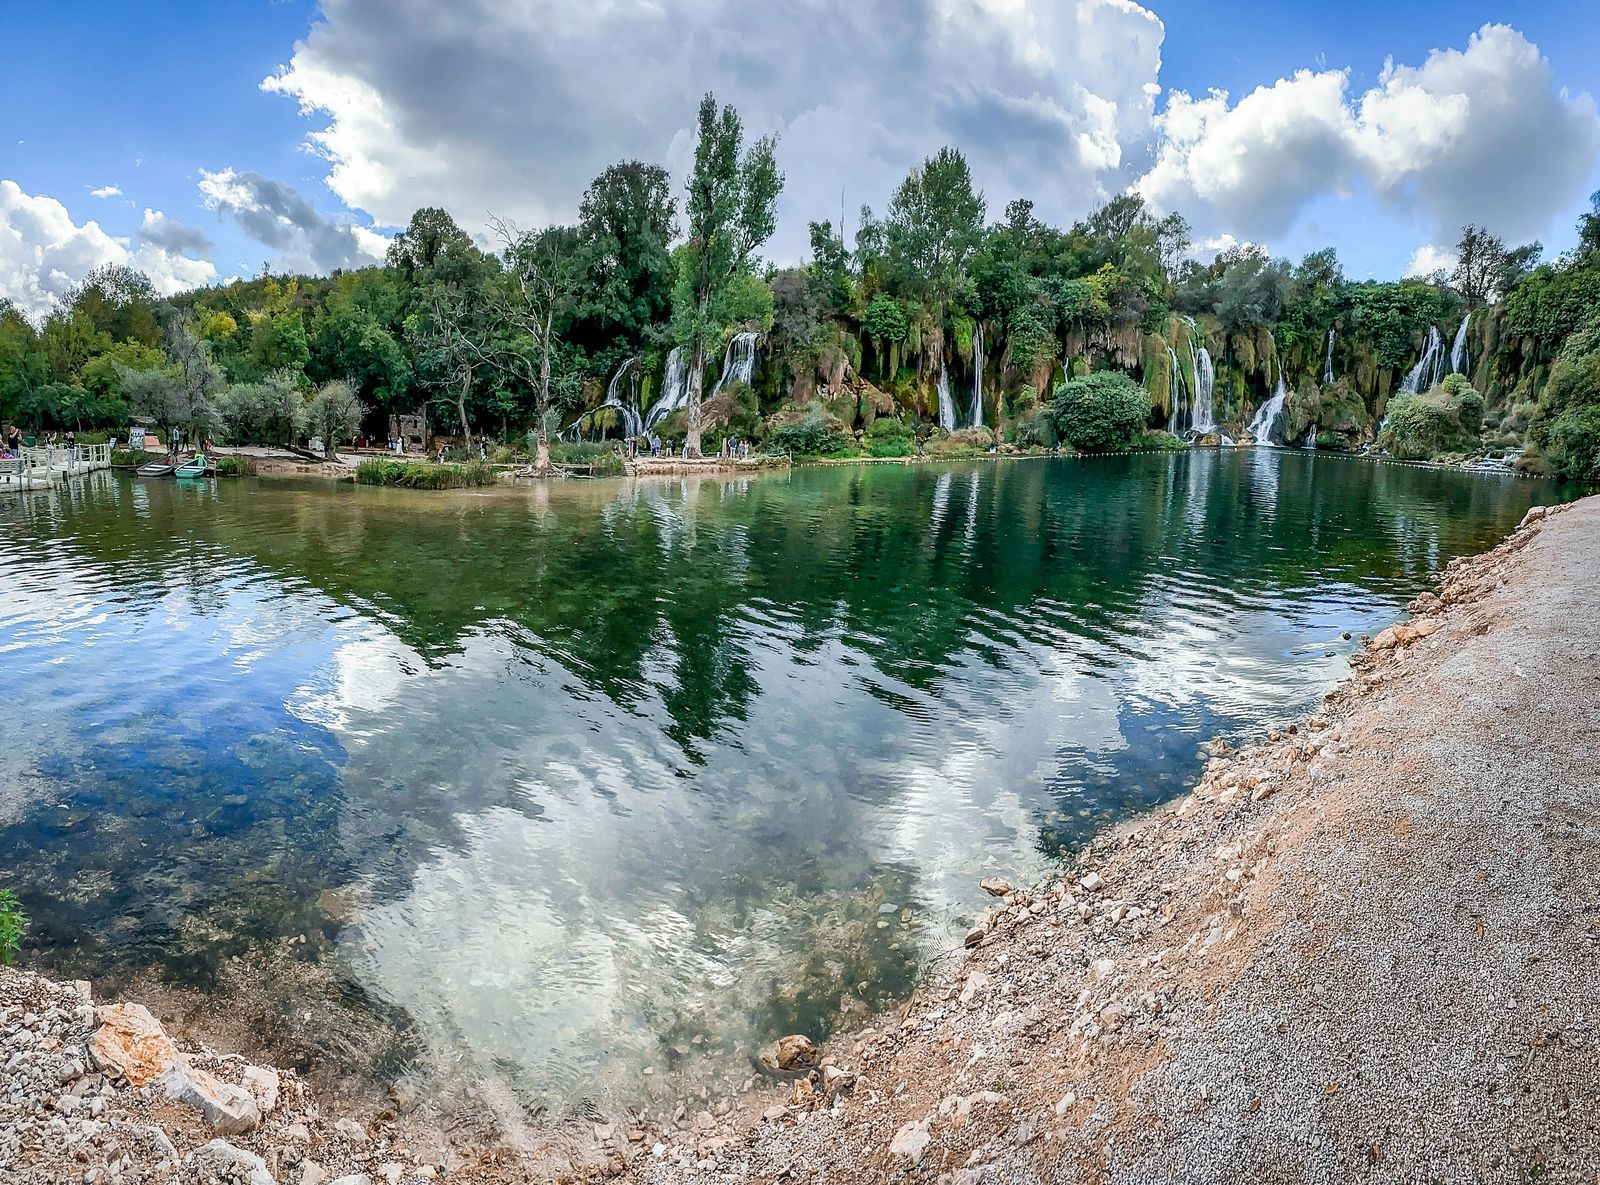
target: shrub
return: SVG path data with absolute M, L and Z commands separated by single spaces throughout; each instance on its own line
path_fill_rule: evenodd
M 1053 404 L 1057 430 L 1062 438 L 1083 452 L 1102 452 L 1129 449 L 1140 443 L 1152 406 L 1148 393 L 1123 373 L 1112 371 L 1101 371 L 1064 382 L 1057 389 Z
M 1554 475 L 1564 479 L 1592 483 L 1600 482 L 1600 404 L 1563 411 L 1550 426 L 1548 433 L 1549 441 L 1546 453 Z
M 866 432 L 866 450 L 868 455 L 874 457 L 909 457 L 915 454 L 916 446 L 914 433 L 910 425 L 889 417 L 875 419 Z
M 494 467 L 478 462 L 463 464 L 440 464 L 380 459 L 367 459 L 358 464 L 355 480 L 360 484 L 434 490 L 478 487 L 492 484 L 498 479 Z
M 1011 442 L 1020 448 L 1036 448 L 1053 449 L 1059 445 L 1059 439 L 1054 411 L 1049 408 L 1039 408 L 1013 428 L 1010 435 Z
M 566 443 L 553 441 L 551 445 L 551 458 L 554 463 L 577 467 L 586 467 L 595 475 L 616 476 L 625 473 L 625 462 L 614 444 L 601 441 Z
M 816 408 L 801 421 L 775 425 L 769 432 L 764 443 L 765 449 L 770 452 L 786 452 L 796 456 L 834 457 L 856 455 L 854 439 L 847 433 L 827 425 L 820 408 Z
M 119 448 L 111 452 L 111 465 L 119 467 L 137 467 L 155 458 L 160 454 L 153 454 L 140 450 L 123 449 Z
M 1446 382 L 1428 393 L 1408 393 L 1396 395 L 1388 404 L 1384 424 L 1379 436 L 1379 444 L 1395 457 L 1408 460 L 1432 459 L 1443 455 L 1469 452 L 1477 447 L 1482 422 L 1483 402 L 1481 396 L 1467 384 Z
M 253 477 L 257 475 L 257 468 L 253 459 L 245 456 L 230 455 L 219 458 L 216 465 L 217 475 L 221 477 L 241 477 L 248 476 Z
M 993 434 L 985 429 L 974 428 L 961 430 L 942 436 L 936 436 L 925 445 L 925 450 L 930 456 L 945 458 L 986 455 L 993 449 L 995 443 Z
M 14 892 L 8 889 L 0 889 L 0 965 L 10 965 L 20 950 L 21 941 L 28 927 L 28 920 Z

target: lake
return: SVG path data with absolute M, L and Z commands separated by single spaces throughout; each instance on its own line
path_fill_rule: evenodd
M 697 1073 L 747 1073 L 750 1048 L 791 1030 L 813 1034 L 901 999 L 984 905 L 980 876 L 1029 881 L 1108 824 L 1183 791 L 1209 737 L 1247 739 L 1313 710 L 1365 633 L 1385 626 L 1454 556 L 1489 549 L 1535 504 L 1569 496 L 1553 483 L 1285 451 L 1239 449 L 1092 459 L 834 467 L 725 480 L 569 482 L 549 488 L 450 495 L 257 480 L 189 486 L 101 473 L 66 490 L 0 497 L 0 884 L 16 888 L 34 921 L 27 949 L 41 967 L 115 988 L 154 980 L 206 993 L 250 977 L 276 1019 L 270 1038 L 300 1053 L 485 1082 L 532 1106 L 630 1098 Z

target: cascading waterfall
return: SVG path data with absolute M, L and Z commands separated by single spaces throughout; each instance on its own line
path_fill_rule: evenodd
M 1215 432 L 1217 428 L 1214 403 L 1215 375 L 1213 361 L 1205 345 L 1195 346 L 1191 339 L 1191 352 L 1195 378 L 1195 388 L 1191 402 L 1191 430 L 1201 436 Z
M 648 432 L 674 411 L 678 410 L 686 402 L 687 390 L 682 347 L 674 347 L 669 353 L 667 361 L 661 396 L 649 410 L 644 420 L 643 431 Z
M 1406 376 L 1398 391 L 1405 393 L 1414 393 L 1431 390 L 1444 376 L 1446 360 L 1442 337 L 1437 326 L 1430 326 L 1422 355 L 1416 365 Z
M 1318 426 L 1314 421 L 1310 428 L 1305 447 L 1311 450 L 1315 450 L 1317 445 Z
M 721 391 L 736 381 L 749 385 L 752 380 L 756 358 L 756 346 L 760 334 L 753 332 L 744 332 L 735 335 L 728 344 L 721 374 L 711 394 L 713 398 Z
M 1258 443 L 1274 443 L 1271 435 L 1283 413 L 1288 393 L 1282 369 L 1282 362 L 1277 352 L 1275 339 L 1269 332 L 1269 341 L 1272 346 L 1272 358 L 1277 363 L 1278 375 L 1272 396 L 1259 410 L 1248 426 L 1247 432 Z
M 619 389 L 622 380 L 631 368 L 635 368 L 641 359 L 637 356 L 624 360 L 608 384 L 604 400 L 601 405 L 579 417 L 561 436 L 568 441 L 577 439 L 584 421 L 598 412 L 610 408 L 618 412 L 623 422 L 625 439 L 644 435 L 645 425 L 638 412 L 623 399 Z
M 1174 435 L 1178 435 L 1177 428 L 1179 409 L 1184 391 L 1183 380 L 1175 350 L 1168 346 L 1169 362 L 1169 414 L 1167 426 L 1169 432 Z
M 981 325 L 975 325 L 973 336 L 973 363 L 974 371 L 972 395 L 968 411 L 969 427 L 982 429 L 983 425 L 982 384 L 984 358 L 984 345 Z
M 1330 326 L 1327 337 L 1324 372 L 1322 381 L 1325 386 L 1334 382 L 1333 361 L 1333 353 L 1335 341 L 1335 330 Z
M 941 358 L 941 366 L 937 383 L 939 418 L 940 427 L 948 433 L 956 430 L 956 413 L 950 390 L 947 370 Z
M 1464 375 L 1468 374 L 1469 355 L 1467 345 L 1467 338 L 1470 316 L 1464 316 L 1455 336 L 1450 358 L 1451 372 Z

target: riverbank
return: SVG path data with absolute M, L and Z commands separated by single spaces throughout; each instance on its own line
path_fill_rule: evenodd
M 1581 915 L 1598 877 L 1580 874 L 1550 890 L 1556 868 L 1591 874 L 1579 788 L 1597 784 L 1591 756 L 1567 756 L 1593 728 L 1577 707 L 1592 700 L 1593 572 L 1600 519 L 1594 499 L 1521 531 L 1490 557 L 1455 565 L 1441 597 L 1418 601 L 1424 625 L 1388 635 L 1304 728 L 1239 755 L 1219 751 L 1194 794 L 1095 843 L 1067 880 L 1006 898 L 901 1013 L 824 1048 L 814 1075 L 753 1075 L 735 1098 L 698 1094 L 649 1113 L 578 1113 L 487 1133 L 462 1131 L 463 1117 L 404 1091 L 364 1107 L 312 1096 L 292 1074 L 279 1074 L 281 1096 L 297 1099 L 281 1119 L 227 1135 L 161 1084 L 119 1086 L 88 1071 L 96 1014 L 26 973 L 0 973 L 0 1132 L 22 1132 L 9 1154 L 0 1142 L 0 1177 L 51 1181 L 133 1157 L 121 1180 L 156 1179 L 161 1158 L 177 1164 L 217 1137 L 260 1157 L 270 1178 L 293 1185 L 307 1156 L 324 1172 L 410 1182 L 447 1166 L 452 1181 L 527 1181 L 623 1172 L 663 1180 L 899 1179 L 914 1161 L 916 1177 L 976 1180 L 1232 1180 L 1241 1164 L 1263 1179 L 1341 1180 L 1364 1173 L 1410 1179 L 1440 1156 L 1443 1180 L 1517 1180 L 1530 1163 L 1561 1180 L 1553 1153 L 1565 1136 L 1580 1170 L 1594 1167 L 1592 1130 L 1542 1128 L 1575 1121 L 1537 1108 L 1557 1090 L 1591 1101 L 1588 1034 L 1568 1056 L 1569 1016 L 1590 1016 Z M 57 1135 L 82 1136 L 79 1120 L 108 1124 L 122 1151 L 97 1145 L 72 1163 L 47 1159 Z M 191 1046 L 195 1068 L 245 1090 L 245 1062 Z M 1552 861 L 1548 834 L 1530 823 L 1559 794 L 1572 799 L 1546 811 L 1563 845 Z M 98 1116 L 60 1098 L 72 1093 L 102 1100 Z M 154 1123 L 173 1151 L 141 1132 Z M 1450 1100 L 1445 1112 L 1406 1099 Z M 361 1123 L 364 1145 L 339 1120 Z
M 1538 510 L 1495 552 L 1452 564 L 1439 590 L 1417 598 L 1412 621 L 1381 632 L 1353 662 L 1354 673 L 1305 724 L 1236 754 L 1219 745 L 1193 793 L 1102 838 L 1061 879 L 1020 892 L 996 883 L 1001 899 L 954 960 L 895 1017 L 829 1047 L 812 1079 L 744 1104 L 729 1134 L 680 1130 L 637 1159 L 635 1178 L 654 1183 L 795 1180 L 998 1182 L 1449 1181 L 1591 1181 L 1600 1170 L 1597 943 L 1600 939 L 1600 758 L 1594 752 L 1600 498 L 1547 513 Z

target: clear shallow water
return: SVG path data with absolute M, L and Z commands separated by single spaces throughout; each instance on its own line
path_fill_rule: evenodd
M 111 978 L 149 972 L 204 989 L 227 959 L 287 941 L 350 1004 L 406 1019 L 416 1053 L 543 1103 L 630 1093 L 642 1072 L 742 1058 L 744 1046 L 894 1000 L 982 903 L 975 881 L 989 872 L 1029 879 L 1107 822 L 1179 792 L 1199 768 L 1198 743 L 1304 715 L 1345 669 L 1352 634 L 1379 629 L 1454 555 L 1487 549 L 1556 485 L 1262 449 L 1094 460 L 832 468 L 733 481 L 572 483 L 552 490 L 460 496 L 253 481 L 187 488 L 106 474 L 70 490 L 0 499 L 0 881 L 17 888 L 35 920 L 35 950 L 54 969 Z

